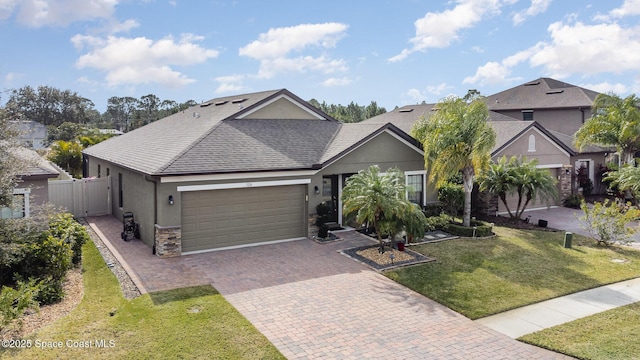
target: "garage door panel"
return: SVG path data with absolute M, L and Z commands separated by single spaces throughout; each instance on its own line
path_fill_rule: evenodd
M 306 236 L 306 185 L 290 185 L 286 186 L 216 190 L 182 193 L 182 240 L 183 252 L 203 250 L 277 240 L 301 237 Z

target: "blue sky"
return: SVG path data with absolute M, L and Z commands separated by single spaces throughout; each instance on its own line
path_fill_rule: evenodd
M 172 0 L 0 0 L 0 39 L 3 49 L 0 59 L 0 79 L 3 90 L 42 85 L 75 91 L 93 101 L 99 111 L 104 111 L 108 97 L 155 95 L 180 102 L 192 99 L 198 102 L 221 96 L 257 91 L 286 88 L 306 100 L 313 98 L 335 104 L 347 104 L 352 101 L 365 105 L 374 101 L 390 110 L 394 107 L 421 102 L 436 102 L 449 94 L 464 96 L 469 88 L 488 95 L 540 77 L 551 77 L 601 92 L 614 92 L 622 96 L 640 92 L 640 0 L 430 0 L 342 0 L 200 1 Z

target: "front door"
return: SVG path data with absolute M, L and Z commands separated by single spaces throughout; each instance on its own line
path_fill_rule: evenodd
M 338 175 L 329 175 L 327 176 L 323 176 L 323 201 L 326 201 L 329 205 L 330 210 L 329 215 L 329 221 L 336 223 L 338 222 L 339 197 L 338 190 Z

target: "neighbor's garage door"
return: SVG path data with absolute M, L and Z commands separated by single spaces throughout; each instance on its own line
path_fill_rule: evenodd
M 279 186 L 182 192 L 182 252 L 190 252 L 277 240 L 297 238 L 306 236 L 307 223 L 305 209 L 306 185 Z

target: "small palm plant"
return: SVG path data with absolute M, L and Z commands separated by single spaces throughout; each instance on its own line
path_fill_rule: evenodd
M 419 208 L 406 200 L 404 178 L 403 173 L 397 169 L 389 169 L 385 174 L 381 174 L 378 166 L 374 165 L 362 171 L 348 179 L 342 194 L 343 206 L 343 213 L 347 216 L 355 214 L 355 221 L 361 224 L 369 223 L 374 229 L 380 245 L 380 250 L 384 252 L 383 234 L 390 234 L 394 235 L 403 229 L 410 223 L 411 231 L 414 235 L 424 236 L 424 229 L 426 225 L 426 219 Z M 418 234 L 421 227 L 422 235 Z

